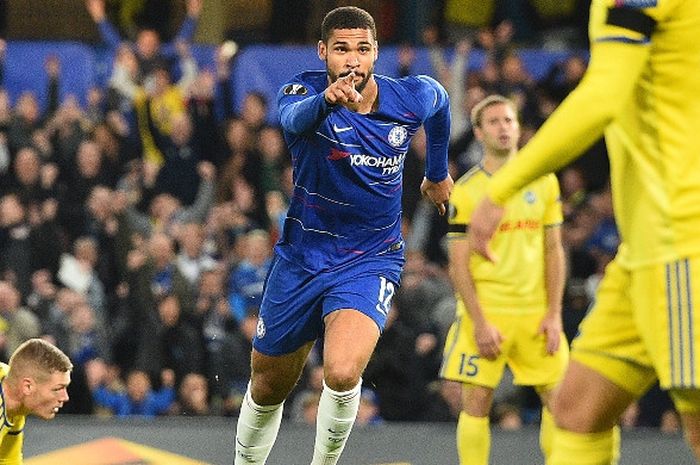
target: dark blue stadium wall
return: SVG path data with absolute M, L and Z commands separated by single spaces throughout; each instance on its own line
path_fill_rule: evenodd
M 44 62 L 49 55 L 57 55 L 62 63 L 60 94 L 62 99 L 69 94 L 75 94 L 84 105 L 87 92 L 93 85 L 106 86 L 112 69 L 113 56 L 110 51 L 77 42 L 37 42 L 15 41 L 8 43 L 5 70 L 4 86 L 8 91 L 13 103 L 23 91 L 30 90 L 36 93 L 42 105 L 46 104 L 46 75 L 44 71 Z M 311 69 L 323 69 L 323 64 L 318 58 L 314 46 L 279 46 L 257 45 L 244 48 L 235 60 L 233 73 L 234 95 L 234 108 L 238 109 L 246 93 L 250 91 L 261 91 L 270 101 L 269 121 L 274 122 L 277 108 L 275 101 L 276 93 L 283 82 L 298 72 Z M 535 50 L 522 50 L 520 54 L 526 67 L 536 80 L 543 77 L 555 63 L 570 53 Z M 392 46 L 380 47 L 380 57 L 376 66 L 376 73 L 396 76 L 398 71 L 398 47 Z M 195 45 L 192 51 L 201 69 L 214 67 L 215 46 Z M 419 48 L 416 52 L 416 59 L 412 72 L 416 74 L 427 74 L 435 77 L 426 48 Z M 478 69 L 484 63 L 484 54 L 476 50 L 472 55 L 469 64 L 470 69 Z

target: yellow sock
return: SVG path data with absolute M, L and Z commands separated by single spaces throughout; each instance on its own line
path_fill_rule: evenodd
M 473 417 L 464 412 L 461 412 L 457 426 L 457 448 L 460 465 L 488 465 L 490 449 L 490 426 L 488 417 Z
M 608 431 L 597 433 L 578 433 L 557 429 L 556 434 L 556 439 L 553 444 L 552 453 L 548 465 L 611 465 L 615 463 L 614 452 L 616 442 L 614 428 Z M 617 447 L 619 451 L 619 440 Z
M 556 429 L 553 418 L 550 412 L 547 408 L 543 407 L 541 414 L 541 420 L 539 436 L 540 448 L 545 460 L 545 464 L 549 464 L 549 460 L 552 452 L 553 439 Z
M 621 443 L 621 429 L 617 424 L 613 429 L 612 453 L 612 457 L 611 464 L 614 465 L 618 465 L 620 459 Z

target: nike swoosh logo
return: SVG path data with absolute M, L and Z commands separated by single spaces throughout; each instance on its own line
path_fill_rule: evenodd
M 339 127 L 335 124 L 333 124 L 333 128 L 334 132 L 339 133 L 345 132 L 353 129 L 353 127 L 352 126 L 346 127 Z

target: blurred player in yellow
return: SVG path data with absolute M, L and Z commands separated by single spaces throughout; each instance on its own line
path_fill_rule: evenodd
M 0 465 L 19 465 L 23 463 L 22 453 L 23 431 L 27 415 L 34 415 L 47 420 L 53 419 L 64 403 L 68 401 L 67 387 L 70 382 L 70 376 L 73 366 L 69 359 L 61 350 L 41 339 L 30 339 L 19 346 L 11 356 L 8 364 L 0 363 L 0 411 L 2 415 L 2 423 L 0 427 Z
M 514 104 L 503 96 L 492 95 L 478 103 L 472 111 L 472 123 L 476 137 L 485 149 L 482 164 L 473 168 L 456 183 L 450 199 L 449 238 L 449 270 L 458 298 L 456 320 L 450 329 L 445 348 L 441 377 L 463 383 L 463 404 L 457 427 L 457 447 L 461 465 L 488 465 L 490 449 L 489 414 L 492 406 L 494 390 L 500 382 L 506 363 L 510 367 L 516 384 L 535 387 L 544 405 L 548 404 L 551 390 L 563 375 L 568 357 L 568 346 L 562 332 L 561 305 L 566 270 L 560 230 L 562 214 L 558 181 L 553 174 L 540 178 L 524 187 L 505 204 L 506 214 L 494 237 L 493 245 L 502 259 L 496 264 L 470 252 L 468 239 L 470 218 L 477 203 L 484 195 L 492 174 L 500 170 L 517 152 L 520 129 Z M 540 442 L 543 453 L 548 457 L 553 423 L 548 410 L 543 408 Z
M 662 388 L 668 390 L 683 420 L 686 436 L 696 457 L 700 459 L 700 338 L 700 315 L 694 315 L 700 288 L 700 150 L 697 142 L 700 129 L 700 4 L 698 0 L 593 0 L 590 19 L 591 59 L 586 75 L 575 91 L 566 99 L 514 161 L 493 177 L 483 201 L 477 206 L 469 229 L 473 249 L 484 256 L 494 258 L 488 243 L 499 222 L 508 199 L 533 180 L 567 164 L 604 133 L 611 161 L 611 178 L 616 218 L 623 242 L 614 261 L 608 266 L 593 307 L 573 345 L 572 361 L 552 403 L 555 420 L 562 431 L 557 433 L 551 464 L 611 464 L 612 427 L 628 404 L 643 394 L 657 377 Z

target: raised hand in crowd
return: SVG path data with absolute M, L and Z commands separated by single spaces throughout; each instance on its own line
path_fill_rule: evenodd
M 94 22 L 98 23 L 104 20 L 106 16 L 105 5 L 104 0 L 86 0 L 85 4 L 88 11 Z

